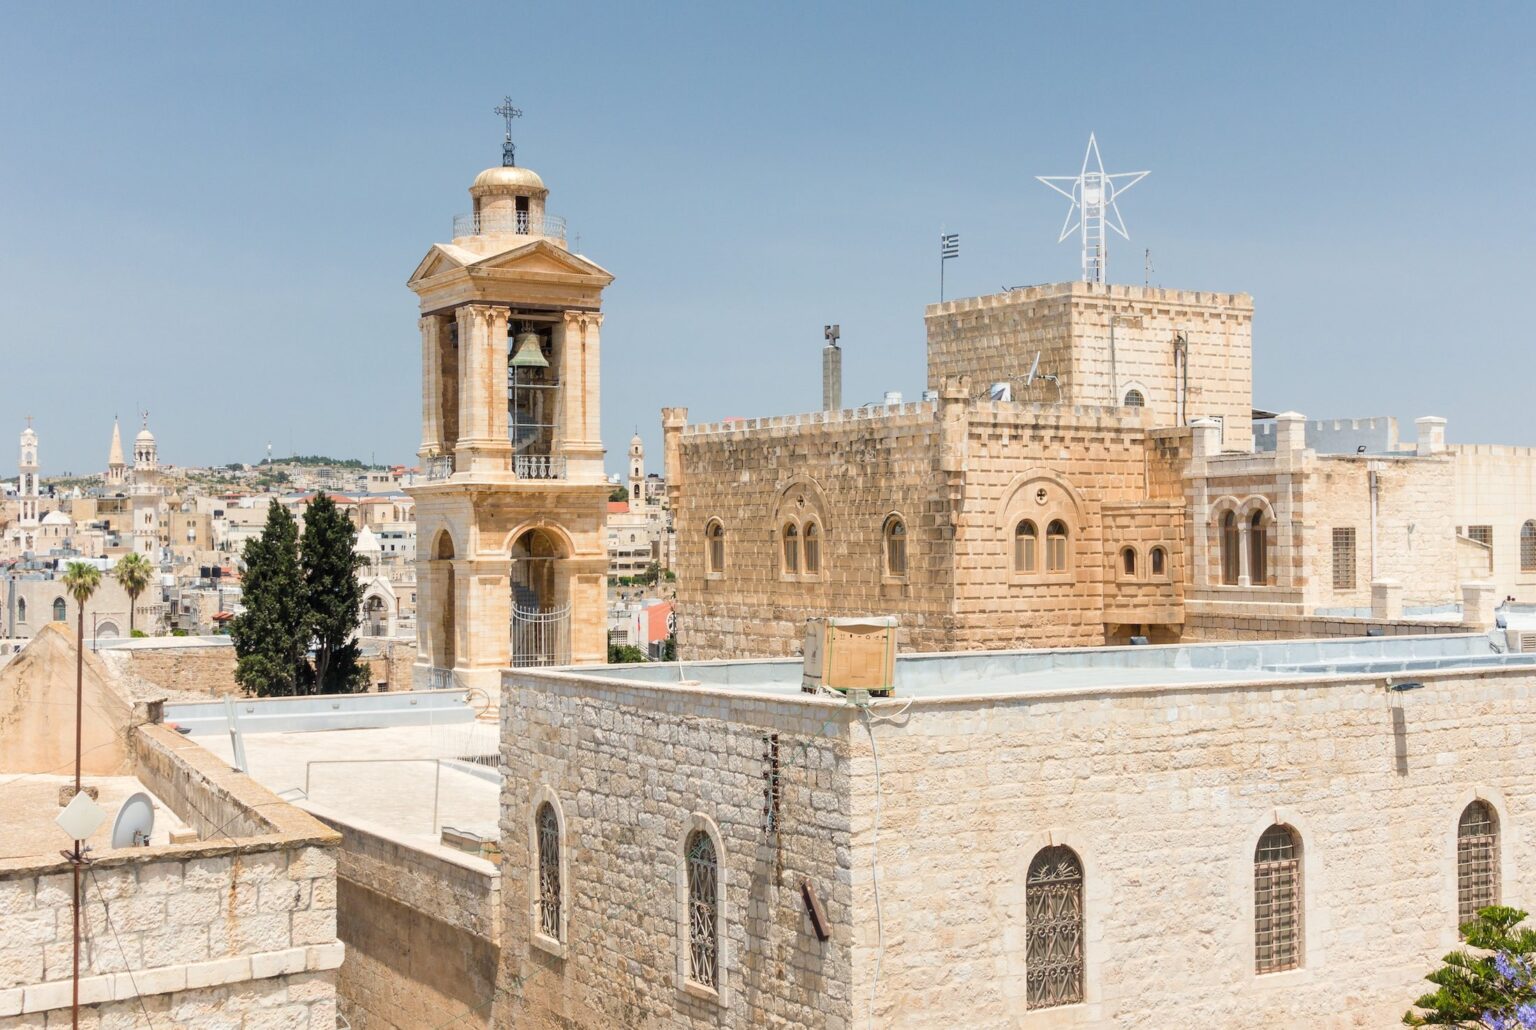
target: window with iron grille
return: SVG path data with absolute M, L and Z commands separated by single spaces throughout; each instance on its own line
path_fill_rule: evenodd
M 905 577 L 907 573 L 906 527 L 900 517 L 890 516 L 884 526 L 886 575 L 893 578 Z
M 706 550 L 707 572 L 714 574 L 724 573 L 726 556 L 725 549 L 725 538 L 723 526 L 718 520 L 712 520 L 706 528 Z
M 1046 549 L 1046 572 L 1060 573 L 1068 571 L 1068 553 L 1069 533 L 1066 523 L 1060 520 L 1052 520 L 1047 526 Z
M 1026 944 L 1027 1007 L 1033 1009 L 1080 1003 L 1084 995 L 1083 906 L 1083 869 L 1078 857 L 1069 847 L 1053 846 L 1039 851 L 1030 863 L 1026 884 Z
M 718 868 L 716 851 L 713 840 L 707 832 L 699 829 L 689 836 L 685 847 L 687 868 L 689 941 L 689 979 L 711 988 L 718 988 Z
M 788 522 L 783 529 L 783 572 L 788 575 L 796 575 L 799 570 L 799 536 L 798 527 L 792 522 Z
M 1352 527 L 1346 528 L 1334 528 L 1332 532 L 1332 541 L 1333 589 L 1339 591 L 1354 590 L 1356 585 L 1356 530 Z
M 1522 572 L 1536 572 L 1536 520 L 1528 520 L 1522 526 L 1520 534 L 1520 564 Z
M 542 933 L 558 941 L 563 941 L 561 926 L 562 888 L 560 866 L 560 832 L 557 814 L 549 801 L 539 805 L 536 819 L 538 848 L 539 889 L 539 925 Z
M 1227 585 L 1235 585 L 1239 584 L 1240 568 L 1239 548 L 1240 544 L 1240 533 L 1235 512 L 1228 510 L 1223 514 L 1221 524 L 1220 548 L 1222 575 L 1222 584 Z
M 1467 537 L 1487 547 L 1491 550 L 1493 545 L 1493 527 L 1489 525 L 1469 525 L 1467 529 Z
M 818 576 L 820 571 L 820 534 L 818 524 L 814 521 L 808 521 L 804 527 L 803 546 L 803 559 L 804 573 L 809 576 Z
M 1261 974 L 1297 968 L 1301 960 L 1301 910 L 1300 849 L 1296 835 L 1289 827 L 1274 824 L 1261 835 L 1255 854 L 1255 970 Z
M 1457 847 L 1458 865 L 1458 926 L 1472 922 L 1480 909 L 1498 904 L 1499 888 L 1498 861 L 1498 833 L 1496 817 L 1488 803 L 1478 800 L 1468 805 L 1459 818 Z
M 1036 551 L 1038 534 L 1035 523 L 1027 519 L 1019 522 L 1015 529 L 1014 554 L 1014 571 L 1020 573 L 1032 573 L 1036 571 L 1037 562 Z

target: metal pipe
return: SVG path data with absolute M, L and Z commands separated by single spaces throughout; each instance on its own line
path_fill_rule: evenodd
M 1377 470 L 1368 469 L 1370 520 L 1370 577 L 1372 585 L 1377 580 L 1377 526 L 1379 487 Z

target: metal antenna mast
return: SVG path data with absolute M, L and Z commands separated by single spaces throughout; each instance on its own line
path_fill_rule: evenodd
M 1082 245 L 1082 277 L 1084 282 L 1101 283 L 1105 281 L 1107 266 L 1107 249 L 1106 228 L 1111 229 L 1128 240 L 1129 236 L 1117 206 L 1117 198 L 1147 175 L 1149 171 L 1105 174 L 1095 137 L 1091 132 L 1079 176 L 1036 176 L 1038 180 L 1071 201 L 1058 242 L 1065 241 L 1075 230 L 1080 233 Z
M 503 103 L 495 108 L 493 112 L 504 119 L 506 128 L 504 137 L 502 162 L 504 167 L 515 167 L 515 146 L 512 140 L 511 132 L 512 120 L 522 116 L 521 110 L 512 105 L 510 96 L 504 96 Z

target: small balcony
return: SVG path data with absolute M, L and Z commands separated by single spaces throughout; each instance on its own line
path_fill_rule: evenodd
M 514 456 L 514 470 L 517 478 L 533 480 L 562 480 L 566 478 L 566 462 L 564 458 L 542 455 L 519 454 Z
M 566 221 L 560 217 L 546 214 L 535 218 L 528 212 L 501 213 L 492 214 L 457 215 L 453 221 L 453 238 L 495 234 L 506 234 L 540 236 L 566 241 Z

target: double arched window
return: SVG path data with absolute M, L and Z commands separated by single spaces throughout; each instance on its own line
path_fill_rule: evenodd
M 1499 903 L 1499 846 L 1497 817 L 1490 805 L 1481 800 L 1474 800 L 1463 811 L 1458 821 L 1457 838 L 1457 873 L 1458 927 L 1475 920 L 1480 909 Z
M 699 828 L 689 835 L 685 844 L 687 890 L 688 960 L 688 979 L 711 989 L 719 988 L 719 865 L 714 841 L 708 832 Z
M 713 575 L 721 575 L 725 572 L 726 556 L 725 533 L 722 523 L 717 519 L 711 519 L 707 524 L 705 530 L 706 556 L 706 573 Z
M 818 577 L 820 572 L 821 534 L 819 524 L 811 518 L 802 523 L 794 519 L 789 519 L 783 523 L 781 530 L 781 572 L 787 578 Z
M 1255 971 L 1262 974 L 1297 968 L 1301 963 L 1301 843 L 1299 837 L 1291 827 L 1275 823 L 1261 834 L 1254 856 L 1255 924 Z
M 905 579 L 908 573 L 907 552 L 907 529 L 903 519 L 897 515 L 890 515 L 885 521 L 882 534 L 883 540 L 885 575 L 889 578 Z
M 1520 533 L 1520 567 L 1522 572 L 1536 572 L 1536 520 L 1527 520 L 1522 526 Z
M 1082 1002 L 1084 995 L 1084 875 L 1081 861 L 1073 849 L 1063 846 L 1049 846 L 1036 853 L 1028 868 L 1026 884 L 1026 1004 L 1029 1009 L 1045 1008 Z
M 1015 573 L 1033 573 L 1037 571 L 1038 530 L 1033 520 L 1025 519 L 1016 524 L 1014 536 L 1014 551 L 1013 564 Z

